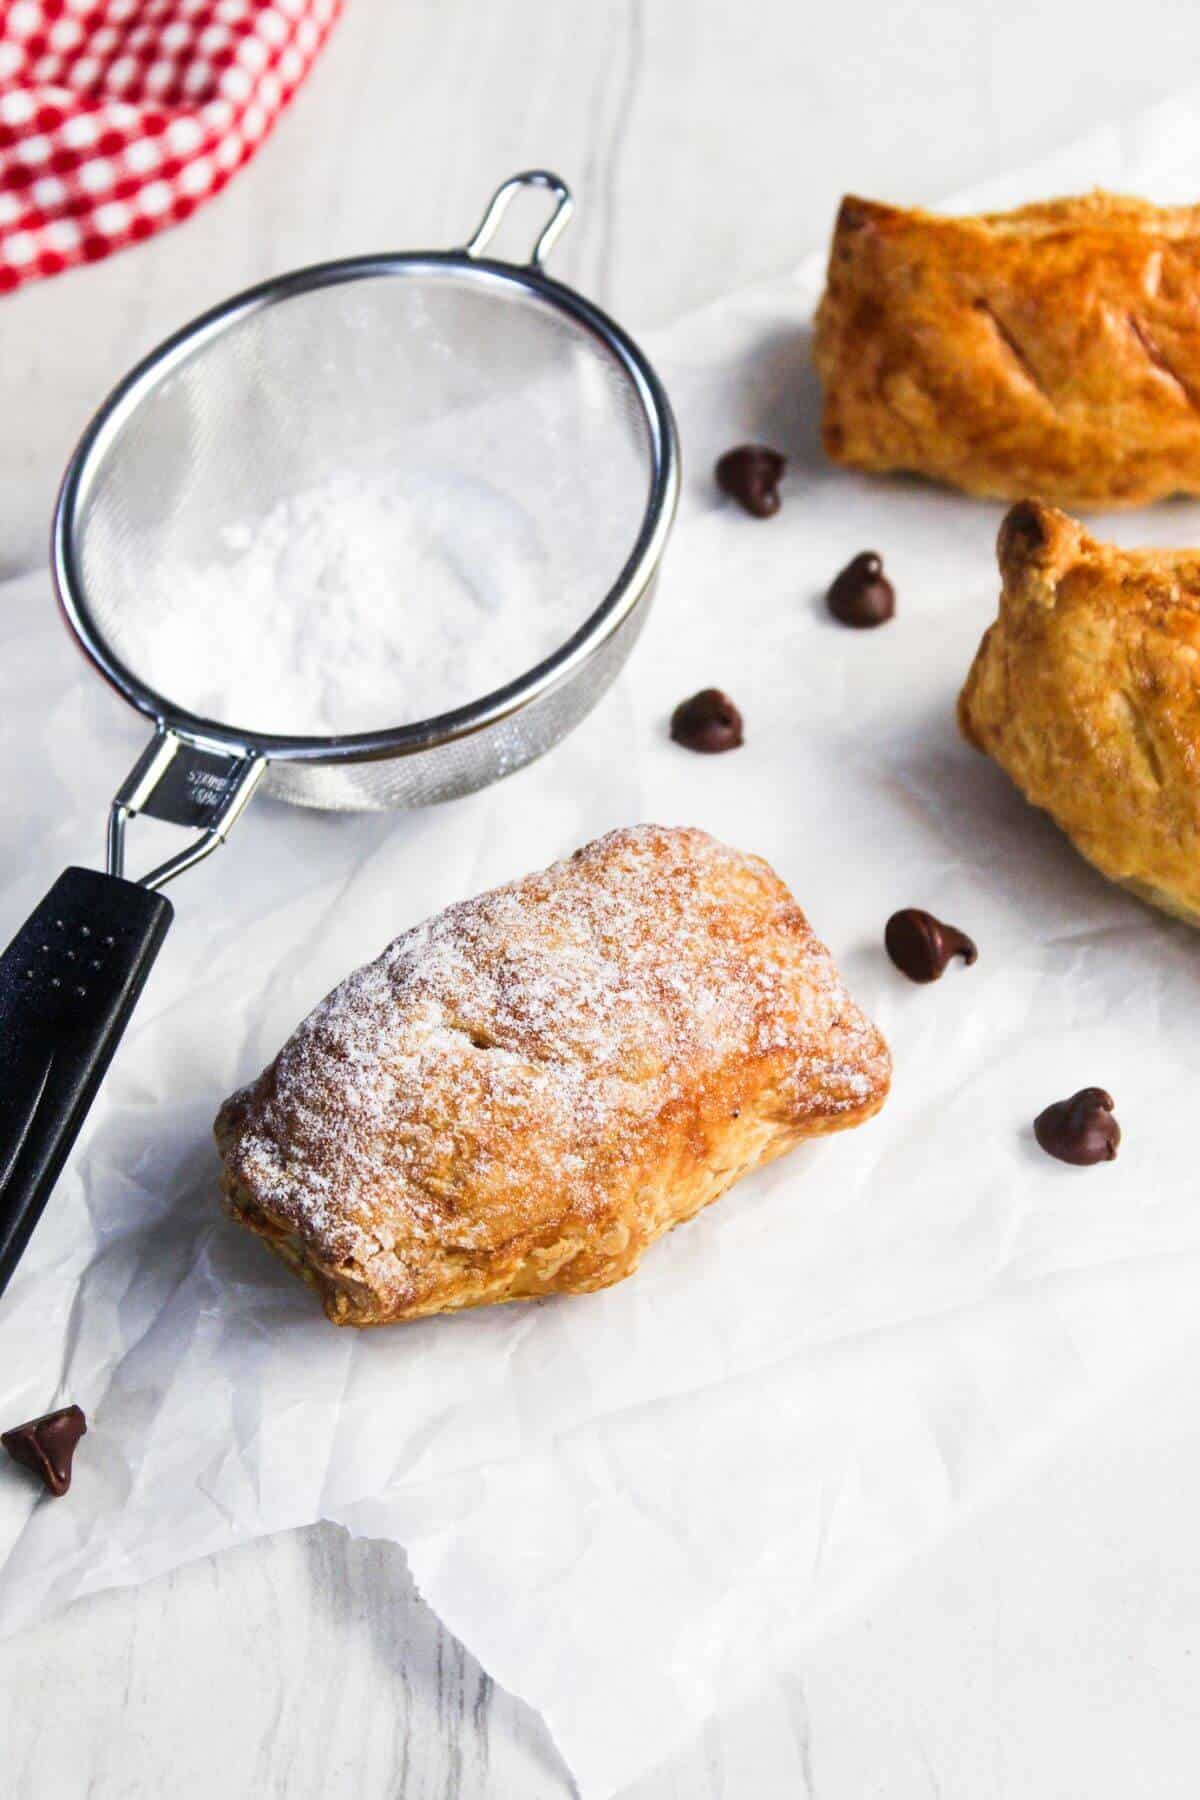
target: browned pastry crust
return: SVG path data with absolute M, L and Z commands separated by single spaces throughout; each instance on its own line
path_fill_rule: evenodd
M 379 960 L 350 976 L 310 1015 L 259 1079 L 226 1102 L 216 1122 L 228 1206 L 316 1287 L 332 1321 L 367 1326 L 502 1300 L 601 1288 L 630 1274 L 653 1239 L 707 1205 L 742 1175 L 810 1136 L 859 1124 L 882 1105 L 891 1069 L 883 1039 L 855 1006 L 786 887 L 762 860 L 730 850 L 700 831 L 647 826 L 612 833 L 549 869 L 455 906 L 397 939 Z
M 978 495 L 1016 499 L 1032 493 L 1079 508 L 1137 505 L 1175 492 L 1200 493 L 1200 207 L 1159 208 L 1137 199 L 1099 192 L 997 214 L 952 218 L 846 197 L 833 237 L 826 290 L 818 312 L 814 355 L 824 386 L 823 438 L 827 454 L 836 462 L 868 471 L 914 470 Z
M 1200 925 L 1200 551 L 1123 550 L 1097 542 L 1064 513 L 1036 501 L 1012 507 L 999 531 L 998 554 L 1003 580 L 999 614 L 980 646 L 959 701 L 959 721 L 966 739 L 995 758 L 1031 802 L 1047 810 L 1085 856 L 1105 874 L 1161 907 Z

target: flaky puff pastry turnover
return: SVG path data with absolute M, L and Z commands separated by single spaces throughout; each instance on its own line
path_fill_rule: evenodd
M 959 721 L 964 737 L 999 763 L 1029 801 L 1048 812 L 1083 855 L 1107 876 L 1170 913 L 1200 925 L 1200 551 L 1123 550 L 1094 540 L 1069 515 L 1039 502 L 1024 502 L 1011 509 L 1001 526 L 997 549 L 1003 583 L 998 618 L 983 638 L 959 700 Z
M 976 495 L 1016 499 L 1032 494 L 1077 509 L 1138 505 L 1177 492 L 1200 493 L 1200 207 L 1166 207 L 1100 192 L 999 213 L 955 218 L 847 197 L 840 208 L 816 330 L 814 355 L 824 388 L 823 441 L 830 459 L 862 471 L 916 471 Z
M 728 848 L 699 830 L 646 826 L 613 832 L 550 868 L 462 903 L 403 934 L 374 962 L 349 977 L 307 1018 L 261 1077 L 224 1104 L 216 1124 L 227 1206 L 314 1286 L 333 1322 L 372 1326 L 501 1301 L 598 1289 L 630 1275 L 653 1240 L 713 1201 L 741 1177 L 807 1138 L 860 1124 L 882 1105 L 891 1078 L 887 1046 L 853 1001 L 786 886 L 764 861 Z

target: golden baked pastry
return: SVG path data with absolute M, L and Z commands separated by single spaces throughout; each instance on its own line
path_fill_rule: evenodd
M 848 997 L 831 959 L 781 881 L 762 860 L 730 850 L 700 831 L 650 826 L 613 832 L 549 869 L 459 904 L 399 937 L 378 960 L 350 976 L 309 1016 L 258 1080 L 225 1103 L 215 1124 L 229 1208 L 314 1285 L 334 1323 L 372 1325 L 503 1300 L 596 1289 L 629 1276 L 652 1240 L 714 1200 L 743 1174 L 810 1136 L 859 1124 L 883 1104 L 891 1071 L 885 1042 Z
M 1012 507 L 999 530 L 998 553 L 1003 582 L 998 618 L 981 643 L 959 701 L 959 720 L 965 738 L 994 758 L 1032 803 L 1047 810 L 1076 846 L 1098 869 L 1156 905 L 1200 925 L 1200 551 L 1123 550 L 1095 541 L 1066 514 L 1036 501 Z
M 1079 508 L 1139 505 L 1175 492 L 1200 493 L 1200 207 L 1159 208 L 1142 201 L 1099 192 L 997 214 L 952 218 L 847 197 L 842 203 L 832 243 L 827 287 L 818 312 L 814 354 L 824 387 L 823 435 L 826 452 L 835 462 L 867 471 L 913 470 L 979 495 L 1015 499 L 1031 494 Z

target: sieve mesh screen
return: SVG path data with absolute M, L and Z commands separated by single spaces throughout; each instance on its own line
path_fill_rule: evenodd
M 644 524 L 653 478 L 653 448 L 642 398 L 619 359 L 597 334 L 539 293 L 471 266 L 421 262 L 299 291 L 245 314 L 206 338 L 138 400 L 95 462 L 75 525 L 78 564 L 93 618 L 113 650 L 140 680 L 181 707 L 231 727 L 290 735 L 343 735 L 410 724 L 477 700 L 524 673 L 578 630 L 616 582 Z

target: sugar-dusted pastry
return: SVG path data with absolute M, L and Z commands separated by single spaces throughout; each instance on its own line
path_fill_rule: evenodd
M 837 463 L 868 471 L 911 470 L 979 495 L 1016 499 L 1031 494 L 1080 508 L 1137 505 L 1175 492 L 1200 493 L 1200 207 L 1166 208 L 1099 192 L 1002 213 L 953 218 L 846 197 L 839 212 L 816 330 L 815 357 L 824 387 L 823 435 L 826 452 Z
M 498 1301 L 596 1289 L 629 1276 L 652 1240 L 714 1200 L 742 1175 L 808 1137 L 860 1124 L 883 1104 L 891 1071 L 885 1042 L 850 999 L 831 960 L 782 882 L 762 860 L 729 849 L 700 831 L 649 826 L 614 832 L 546 870 L 457 905 L 399 937 L 378 960 L 350 976 L 306 1019 L 260 1079 L 227 1101 L 216 1122 L 228 1206 L 317 1289 L 336 1324 L 373 1325 Z
M 1023 502 L 1010 510 L 999 532 L 998 553 L 1003 582 L 998 618 L 985 635 L 959 700 L 959 723 L 966 738 L 995 759 L 1032 803 L 1048 811 L 1077 847 L 1102 872 L 1158 906 L 1200 925 L 1200 551 L 1123 550 L 1095 541 L 1068 515 L 1038 502 Z

